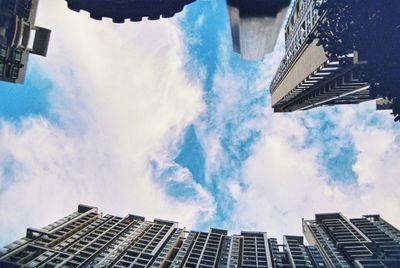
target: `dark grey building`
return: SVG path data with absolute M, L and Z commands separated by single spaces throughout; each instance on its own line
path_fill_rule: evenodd
M 157 219 L 148 222 L 144 217 L 133 215 L 122 217 L 102 214 L 94 207 L 79 205 L 77 211 L 41 229 L 28 228 L 25 237 L 0 250 L 0 268 L 27 267 L 86 267 L 183 268 L 315 268 L 338 267 L 400 267 L 400 232 L 377 215 L 369 216 L 348 221 L 340 213 L 328 214 L 316 214 L 316 220 L 303 222 L 304 232 L 310 245 L 305 245 L 302 236 L 284 236 L 283 243 L 279 244 L 276 238 L 269 238 L 265 232 L 242 232 L 237 235 L 229 235 L 227 231 L 213 228 L 208 232 L 188 231 L 179 227 L 177 222 Z
M 262 60 L 265 55 L 272 52 L 277 40 L 279 32 L 283 24 L 286 15 L 290 0 L 276 0 L 272 1 L 254 0 L 250 1 L 232 0 L 227 0 L 228 6 L 234 51 L 240 54 L 242 59 L 247 60 Z
M 272 98 L 272 106 L 276 112 L 290 112 L 300 110 L 305 110 L 324 105 L 353 104 L 375 99 L 376 98 L 370 96 L 369 85 L 364 79 L 363 74 L 363 69 L 366 65 L 365 55 L 356 50 L 342 56 L 337 60 L 329 60 L 324 50 L 323 46 L 318 44 L 317 33 L 318 26 L 326 19 L 324 12 L 320 12 L 320 3 L 325 1 L 303 0 L 296 0 L 291 12 L 285 28 L 285 42 L 286 52 L 271 83 L 270 88 Z
M 15 83 L 24 83 L 29 53 L 46 56 L 50 35 L 50 30 L 35 26 L 35 19 L 38 6 L 38 0 L 0 0 L 0 80 Z M 29 47 L 32 32 L 34 33 L 33 46 Z
M 80 10 L 84 10 L 90 13 L 90 17 L 94 19 L 100 20 L 104 17 L 110 18 L 117 23 L 122 23 L 127 19 L 134 21 L 141 21 L 144 17 L 148 17 L 149 20 L 157 20 L 161 17 L 166 18 L 172 17 L 183 10 L 184 6 L 195 1 L 196 0 L 169 0 L 165 1 L 155 0 L 98 0 L 95 1 L 91 0 L 66 0 L 69 8 L 72 10 L 79 12 Z
M 305 236 L 310 244 L 316 247 L 322 255 L 327 267 L 372 267 L 377 268 L 394 267 L 392 268 L 400 267 L 400 231 L 396 228 L 385 221 L 378 215 L 367 216 L 357 219 L 346 219 L 341 213 L 330 213 L 328 214 L 317 214 L 314 220 L 303 220 L 303 229 Z

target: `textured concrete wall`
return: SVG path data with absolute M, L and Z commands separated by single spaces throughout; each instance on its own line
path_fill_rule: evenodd
M 240 53 L 243 60 L 262 60 L 265 54 L 272 52 L 276 43 L 277 39 L 287 11 L 287 7 L 281 10 L 273 16 L 242 16 L 239 8 L 232 6 L 228 6 L 234 51 Z

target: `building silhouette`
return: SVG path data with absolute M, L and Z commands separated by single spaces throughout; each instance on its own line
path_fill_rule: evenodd
M 227 0 L 234 51 L 240 54 L 243 60 L 261 60 L 265 54 L 272 52 L 275 45 L 289 5 L 291 0 L 275 0 L 271 1 L 257 0 L 248 1 L 236 0 Z M 90 17 L 97 20 L 102 20 L 103 17 L 110 18 L 116 23 L 123 23 L 127 20 L 136 22 L 141 20 L 146 17 L 150 20 L 155 20 L 172 17 L 183 10 L 185 6 L 197 0 L 168 0 L 164 1 L 156 0 L 94 0 L 66 0 L 68 7 L 72 10 L 79 12 L 83 10 L 90 13 Z
M 400 267 L 400 231 L 376 215 L 348 220 L 339 213 L 327 214 L 317 214 L 315 220 L 309 221 L 303 220 L 303 230 L 310 245 L 305 245 L 302 236 L 283 236 L 283 243 L 279 244 L 276 238 L 269 238 L 265 232 L 254 232 L 244 231 L 237 235 L 229 235 L 226 230 L 211 228 L 208 232 L 190 231 L 179 227 L 177 222 L 157 219 L 148 222 L 144 217 L 133 215 L 122 217 L 101 214 L 96 207 L 79 205 L 77 211 L 41 229 L 28 228 L 25 237 L 10 244 L 0 251 L 0 267 L 118 267 L 151 268 L 160 267 L 181 268 L 185 267 L 194 268 L 303 268 L 348 267 Z
M 123 23 L 127 19 L 134 21 L 141 21 L 144 17 L 148 17 L 149 20 L 158 20 L 160 17 L 165 18 L 173 17 L 177 13 L 181 12 L 186 4 L 190 4 L 196 0 L 170 0 L 166 1 L 154 0 L 98 0 L 94 1 L 90 0 L 66 0 L 69 8 L 72 10 L 79 12 L 80 10 L 84 10 L 90 13 L 90 17 L 94 19 L 100 20 L 104 17 L 111 18 L 116 23 Z
M 290 1 L 291 0 L 260 1 L 260 0 L 253 1 L 227 0 L 228 6 L 234 51 L 240 54 L 242 59 L 247 60 L 261 60 L 268 53 L 272 52 L 276 43 L 280 30 L 285 18 Z
M 24 82 L 29 54 L 34 54 L 46 56 L 51 32 L 47 29 L 35 26 L 35 19 L 38 6 L 38 0 L 2 0 L 0 3 L 0 80 L 15 83 L 22 83 Z M 29 47 L 32 32 L 35 33 L 32 47 Z
M 369 90 L 370 86 L 363 75 L 363 69 L 368 64 L 365 59 L 365 55 L 356 50 L 341 56 L 335 60 L 329 59 L 323 46 L 318 43 L 319 41 L 316 37 L 318 33 L 318 26 L 327 19 L 324 12 L 319 12 L 319 6 L 322 1 L 306 0 L 297 0 L 294 4 L 285 28 L 285 44 L 286 52 L 282 61 L 272 81 L 270 88 L 272 99 L 272 106 L 276 112 L 290 112 L 298 110 L 305 110 L 324 105 L 353 104 L 375 99 L 371 95 Z

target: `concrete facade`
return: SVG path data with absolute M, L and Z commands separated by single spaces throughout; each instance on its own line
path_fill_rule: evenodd
M 330 61 L 327 57 L 323 47 L 318 45 L 318 39 L 316 39 L 318 25 L 325 19 L 324 15 L 319 10 L 318 1 L 306 0 L 297 0 L 294 4 L 285 29 L 285 39 L 286 53 L 271 83 L 270 88 L 272 98 L 272 106 L 276 112 L 290 112 L 300 110 L 305 110 L 324 105 L 353 104 L 374 99 L 370 96 L 368 83 L 363 80 L 362 71 L 367 62 L 362 60 L 362 55 L 355 51 L 335 61 Z
M 34 25 L 38 6 L 38 0 L 1 0 L 0 5 L 0 80 L 10 82 L 22 84 L 24 82 L 29 54 L 34 54 L 46 57 L 51 31 Z M 29 42 L 32 37 L 31 35 L 34 31 L 33 47 L 29 47 Z
M 361 218 L 347 220 L 341 213 L 329 213 L 327 214 L 317 214 L 314 220 L 303 220 L 303 228 L 304 234 L 310 244 L 319 249 L 328 267 L 341 267 L 345 268 L 356 267 L 370 267 L 379 268 L 400 267 L 400 231 L 382 219 L 379 215 L 365 216 Z
M 211 228 L 208 232 L 194 231 L 187 232 L 184 228 L 179 228 L 178 223 L 159 219 L 148 221 L 143 217 L 135 215 L 130 215 L 122 217 L 101 214 L 97 208 L 80 204 L 77 211 L 41 229 L 28 228 L 25 237 L 7 246 L 0 251 L 0 267 L 120 267 L 149 268 L 162 267 L 181 268 L 185 267 L 192 268 L 283 268 L 295 267 L 290 263 L 287 251 L 284 250 L 285 245 L 278 245 L 276 238 L 269 238 L 265 232 L 242 232 L 236 235 L 229 235 L 226 230 Z M 295 249 L 291 247 L 291 256 L 295 255 Z M 304 247 L 301 240 L 299 247 Z
M 278 4 L 265 4 L 267 1 L 244 1 L 240 2 L 232 0 L 228 0 L 228 11 L 230 19 L 230 23 L 232 36 L 233 46 L 234 51 L 240 54 L 243 60 L 262 60 L 265 55 L 272 52 L 276 43 L 278 36 L 286 15 L 290 1 L 276 1 Z
M 292 267 L 307 268 L 312 268 L 314 267 L 323 268 L 327 267 L 318 249 L 311 246 L 304 246 L 304 240 L 302 236 L 284 236 L 283 239 L 284 248 L 287 253 L 288 258 L 290 263 Z
M 287 235 L 283 237 L 283 243 L 279 244 L 276 238 L 269 238 L 265 232 L 244 231 L 239 234 L 229 235 L 226 230 L 212 228 L 208 231 L 188 231 L 179 227 L 177 222 L 158 219 L 150 221 L 141 216 L 131 214 L 124 217 L 102 214 L 94 207 L 79 204 L 77 211 L 41 229 L 28 228 L 25 237 L 8 245 L 0 251 L 0 268 L 29 267 L 82 267 L 185 268 L 280 268 L 373 267 L 377 268 L 400 267 L 400 231 L 385 221 L 378 215 L 371 215 L 349 220 L 339 213 L 317 214 L 315 220 L 303 221 L 303 231 L 310 245 L 306 245 L 302 236 Z

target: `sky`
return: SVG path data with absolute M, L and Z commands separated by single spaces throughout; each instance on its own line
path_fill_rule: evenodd
M 244 230 L 266 231 L 270 237 L 280 237 L 284 234 L 301 234 L 301 218 L 313 219 L 315 213 L 342 211 L 348 218 L 376 212 L 396 226 L 400 227 L 400 190 L 398 186 L 400 159 L 400 126 L 387 111 L 376 112 L 374 101 L 352 106 L 324 107 L 305 112 L 274 114 L 270 106 L 269 84 L 284 53 L 283 33 L 281 33 L 274 53 L 266 56 L 262 62 L 244 62 L 233 52 L 225 0 L 199 0 L 171 19 L 137 23 L 113 24 L 110 20 L 94 21 L 84 12 L 78 13 L 68 10 L 65 1 L 41 0 L 36 24 L 53 30 L 47 58 L 31 56 L 24 86 L 0 82 L 0 247 L 24 236 L 27 227 L 40 228 L 75 211 L 80 203 L 96 206 L 102 212 L 122 216 L 130 213 L 144 215 L 147 219 L 160 218 L 179 221 L 182 227 L 205 231 L 212 227 L 229 229 L 231 234 Z

